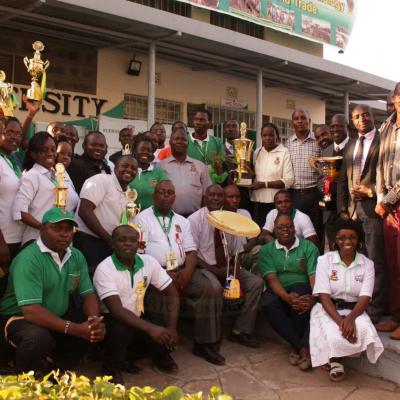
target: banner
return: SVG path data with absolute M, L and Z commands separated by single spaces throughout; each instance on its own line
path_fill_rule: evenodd
M 342 49 L 346 47 L 353 26 L 356 13 L 356 0 L 175 0 L 223 13 L 274 29 L 315 41 L 336 46 Z

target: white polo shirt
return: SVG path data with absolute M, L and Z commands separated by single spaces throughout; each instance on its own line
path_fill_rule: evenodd
M 135 315 L 140 316 L 136 302 L 137 298 L 136 291 L 139 282 L 143 283 L 145 290 L 151 284 L 161 291 L 167 288 L 171 284 L 172 280 L 156 259 L 149 255 L 135 255 L 135 267 L 134 271 L 121 264 L 114 254 L 101 262 L 97 267 L 94 276 L 93 281 L 95 289 L 101 301 L 108 297 L 115 295 L 120 297 L 121 302 L 124 308 L 134 313 Z M 109 313 L 109 311 L 103 302 L 101 305 L 102 312 Z
M 320 293 L 327 293 L 334 299 L 342 299 L 348 302 L 357 302 L 359 296 L 367 296 L 372 297 L 375 275 L 374 265 L 373 261 L 369 259 L 361 253 L 357 253 L 355 259 L 350 266 L 346 266 L 340 258 L 338 251 L 332 251 L 318 257 L 316 273 L 315 284 L 313 291 L 314 296 Z
M 166 254 L 173 251 L 177 257 L 179 266 L 184 264 L 186 256 L 186 252 L 193 251 L 197 249 L 191 233 L 190 224 L 187 219 L 171 211 L 170 216 L 163 217 L 155 215 L 153 207 L 149 207 L 140 213 L 136 218 L 135 222 L 139 224 L 143 233 L 143 239 L 146 243 L 145 253 L 153 256 L 164 268 L 166 265 Z M 168 234 L 164 233 L 161 225 L 168 227 L 171 222 L 171 227 Z M 167 238 L 169 238 L 169 244 Z
M 120 224 L 121 215 L 125 208 L 128 201 L 122 188 L 117 178 L 114 174 L 97 174 L 87 179 L 83 185 L 80 194 L 80 198 L 88 200 L 95 205 L 94 213 L 98 219 L 103 228 L 111 235 L 112 231 Z M 81 218 L 78 211 L 76 218 L 79 225 L 79 231 L 98 237 L 98 236 L 89 229 Z M 78 209 L 79 211 L 80 204 L 79 203 Z
M 308 215 L 296 209 L 295 214 L 293 221 L 295 228 L 295 233 L 297 237 L 306 239 L 307 238 L 316 235 L 316 232 L 312 223 Z M 272 233 L 274 228 L 274 223 L 279 210 L 273 208 L 267 215 L 265 223 L 262 230 L 266 230 Z
M 207 207 L 204 207 L 199 210 L 188 217 L 191 227 L 192 235 L 197 248 L 198 257 L 210 265 L 216 265 L 214 238 L 214 227 L 208 223 L 207 218 L 208 211 Z M 229 256 L 234 257 L 237 251 L 239 254 L 243 250 L 243 246 L 238 237 L 228 234 L 226 234 Z
M 6 244 L 21 243 L 23 233 L 25 226 L 21 223 L 13 220 L 12 211 L 14 201 L 20 185 L 20 179 L 4 158 L 0 155 L 0 205 L 0 229 L 4 237 Z
M 54 173 L 54 169 L 48 169 L 36 163 L 29 171 L 24 171 L 21 180 L 20 186 L 15 198 L 13 209 L 13 217 L 14 221 L 21 221 L 21 212 L 25 212 L 31 214 L 37 221 L 41 222 L 44 213 L 54 206 L 55 196 L 55 184 L 52 180 Z M 73 211 L 76 209 L 79 199 L 75 191 L 72 181 L 66 171 L 65 173 L 65 184 L 68 188 L 67 210 Z M 22 238 L 22 245 L 28 241 L 39 237 L 39 230 L 30 226 L 26 225 Z

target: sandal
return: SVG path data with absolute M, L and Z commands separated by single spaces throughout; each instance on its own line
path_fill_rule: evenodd
M 299 364 L 300 356 L 299 354 L 295 352 L 291 352 L 289 355 L 288 360 L 289 360 L 289 364 L 293 366 L 297 366 Z
M 311 365 L 311 360 L 310 356 L 305 356 L 301 358 L 299 358 L 298 363 L 297 365 L 300 370 L 305 371 L 311 368 L 312 364 Z
M 330 365 L 331 366 L 330 371 L 330 380 L 335 382 L 339 382 L 344 380 L 345 378 L 345 373 L 344 366 L 341 364 L 337 362 L 331 362 Z

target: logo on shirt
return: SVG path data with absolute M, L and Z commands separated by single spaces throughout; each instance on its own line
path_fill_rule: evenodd
M 363 274 L 358 274 L 354 275 L 354 278 L 356 282 L 363 282 L 363 276 L 364 278 Z
M 156 186 L 158 182 L 157 181 L 156 179 L 151 179 L 150 182 L 153 186 Z
M 277 157 L 274 162 L 274 164 L 279 165 L 280 163 L 280 159 L 281 158 Z
M 182 233 L 182 230 L 179 224 L 176 224 L 175 227 L 176 232 L 178 233 Z
M 306 269 L 306 262 L 304 258 L 301 258 L 299 261 L 299 266 L 301 269 L 301 270 L 305 271 Z
M 192 163 L 190 171 L 192 172 L 196 172 L 197 170 L 195 165 L 193 164 Z
M 337 270 L 332 270 L 329 279 L 333 281 L 338 281 L 338 279 Z

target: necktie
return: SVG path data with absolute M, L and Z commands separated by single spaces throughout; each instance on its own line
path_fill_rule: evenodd
M 353 178 L 352 176 L 353 185 L 359 185 L 361 176 L 362 168 L 361 169 L 362 164 L 363 148 L 364 147 L 363 143 L 365 138 L 364 136 L 360 136 L 358 140 L 358 147 L 353 162 Z
M 216 228 L 214 230 L 214 241 L 215 255 L 216 263 L 217 267 L 222 268 L 226 268 L 226 265 L 227 261 L 225 255 L 222 239 L 220 230 Z

